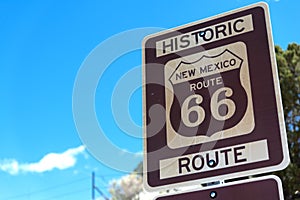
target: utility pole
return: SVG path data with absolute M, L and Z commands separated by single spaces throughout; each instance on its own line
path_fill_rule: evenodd
M 95 172 L 92 172 L 92 200 L 95 200 Z
M 95 200 L 95 189 L 105 200 L 109 200 L 109 198 L 105 196 L 103 192 L 95 185 L 95 172 L 92 172 L 92 200 Z

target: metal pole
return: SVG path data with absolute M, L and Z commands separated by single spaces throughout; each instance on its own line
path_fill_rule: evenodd
M 92 172 L 92 200 L 95 200 L 95 172 Z
M 95 184 L 95 172 L 92 172 L 92 200 L 95 200 L 95 189 L 105 200 L 109 200 L 109 198 L 105 196 L 105 195 Z

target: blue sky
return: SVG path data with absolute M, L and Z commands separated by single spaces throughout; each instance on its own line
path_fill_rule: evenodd
M 151 27 L 170 28 L 212 16 L 257 2 L 253 0 L 223 0 L 197 1 L 193 0 L 181 1 L 78 1 L 17 1 L 0 1 L 0 89 L 1 93 L 0 108 L 0 200 L 19 199 L 27 200 L 60 199 L 90 199 L 91 172 L 95 170 L 97 177 L 97 185 L 107 195 L 108 183 L 113 179 L 118 178 L 126 173 L 114 170 L 115 166 L 107 166 L 96 159 L 83 147 L 73 118 L 72 99 L 76 77 L 84 65 L 84 61 L 97 46 L 118 33 L 138 28 Z M 108 66 L 96 88 L 95 101 L 95 112 L 105 135 L 119 150 L 119 155 L 112 155 L 111 151 L 99 145 L 98 150 L 117 159 L 122 157 L 122 152 L 130 152 L 136 162 L 141 159 L 142 145 L 141 132 L 133 133 L 134 136 L 125 133 L 126 127 L 118 126 L 111 107 L 113 90 L 120 85 L 119 81 L 131 70 L 137 69 L 133 74 L 138 84 L 141 80 L 140 68 L 141 60 L 141 50 L 137 49 L 116 59 Z M 294 42 L 300 43 L 300 27 L 297 20 L 300 19 L 300 2 L 293 0 L 268 0 L 271 15 L 274 43 L 285 49 L 289 43 Z M 128 99 L 123 99 L 132 119 L 137 126 L 141 126 L 142 116 L 141 89 L 137 88 Z M 128 168 L 127 163 L 121 159 L 117 168 Z M 114 48 L 118 49 L 126 43 L 118 43 Z M 129 85 L 121 85 L 126 89 L 131 89 Z

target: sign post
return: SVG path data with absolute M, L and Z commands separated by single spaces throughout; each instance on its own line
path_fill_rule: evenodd
M 274 200 L 284 200 L 282 188 L 280 179 L 275 176 L 269 176 L 265 177 L 257 178 L 253 179 L 249 179 L 232 183 L 207 188 L 203 190 L 197 190 L 195 189 L 187 192 L 174 194 L 169 194 L 156 198 L 156 200 L 165 200 L 186 199 L 193 200 L 206 199 L 229 200 L 227 199 L 234 200 L 254 200 L 252 199 L 259 200 L 271 199 Z
M 209 182 L 285 169 L 289 162 L 288 151 L 279 83 L 267 4 L 261 3 L 240 9 L 153 35 L 145 38 L 143 45 L 143 104 L 144 120 L 144 153 L 145 186 L 149 191 L 164 187 L 173 187 L 190 185 L 198 181 Z

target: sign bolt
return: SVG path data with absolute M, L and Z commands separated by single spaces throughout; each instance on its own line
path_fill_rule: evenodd
M 208 164 L 210 168 L 211 167 L 215 167 L 216 164 L 215 160 L 209 160 Z
M 211 199 L 215 199 L 217 196 L 217 192 L 213 191 L 209 193 L 211 194 L 210 195 Z

